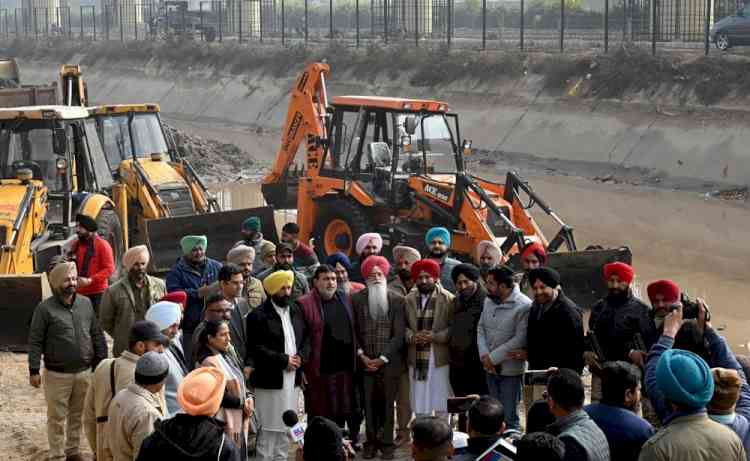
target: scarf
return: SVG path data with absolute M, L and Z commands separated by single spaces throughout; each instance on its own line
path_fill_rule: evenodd
M 434 316 L 434 311 L 435 299 L 434 292 L 427 297 L 427 302 L 422 305 L 422 294 L 418 293 L 418 301 L 420 305 L 417 310 L 416 321 L 416 331 L 432 331 Z M 416 345 L 415 379 L 419 381 L 425 381 L 427 378 L 431 349 L 431 344 L 426 344 L 422 345 Z
M 729 426 L 734 423 L 736 416 L 735 412 L 728 414 L 709 414 L 708 417 L 712 420 L 726 426 Z
M 91 261 L 93 259 L 95 251 L 94 245 L 95 241 L 95 235 L 91 235 L 89 239 L 85 244 L 86 246 L 86 250 L 83 261 L 80 267 L 79 272 L 79 276 L 84 277 L 88 277 L 88 273 Z

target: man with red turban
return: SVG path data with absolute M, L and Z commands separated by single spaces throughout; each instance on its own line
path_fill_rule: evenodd
M 599 357 L 593 350 L 589 341 L 584 352 L 584 359 L 590 370 L 595 373 L 592 383 L 592 401 L 598 401 L 601 396 L 601 382 L 596 374 L 604 362 L 617 361 L 631 362 L 642 367 L 649 348 L 658 339 L 654 322 L 650 317 L 648 306 L 633 294 L 632 285 L 635 276 L 633 268 L 629 265 L 621 262 L 614 262 L 603 266 L 603 275 L 608 288 L 608 295 L 593 306 L 588 326 L 589 332 L 593 332 L 605 357 Z M 640 350 L 639 342 L 645 343 L 646 350 Z M 641 340 L 635 340 L 639 335 Z
M 541 242 L 529 242 L 521 251 L 521 266 L 524 271 L 520 274 L 520 280 L 519 285 L 522 292 L 526 295 L 533 299 L 534 294 L 532 285 L 529 278 L 530 271 L 537 269 L 546 265 L 548 261 L 546 250 Z
M 390 270 L 390 263 L 384 258 L 377 255 L 370 255 L 362 262 L 361 273 L 366 282 L 366 288 L 352 295 L 352 302 L 355 324 L 355 332 L 359 348 L 357 354 L 363 372 L 364 404 L 366 423 L 366 438 L 363 459 L 373 459 L 381 450 L 381 459 L 394 459 L 394 404 L 398 391 L 402 365 L 402 349 L 404 342 L 404 298 L 387 287 L 387 276 Z
M 648 285 L 647 289 L 647 293 L 652 306 L 652 316 L 656 326 L 660 331 L 664 322 L 664 318 L 669 314 L 673 305 L 681 301 L 681 289 L 673 280 L 658 280 Z
M 438 416 L 447 417 L 447 399 L 452 395 L 449 378 L 449 368 L 450 354 L 449 350 L 450 328 L 453 318 L 454 295 L 438 283 L 441 273 L 440 265 L 433 259 L 422 259 L 413 265 L 411 271 L 417 290 L 413 290 L 406 296 L 406 341 L 408 348 L 408 359 L 411 390 L 412 407 L 417 416 L 429 416 L 434 411 Z

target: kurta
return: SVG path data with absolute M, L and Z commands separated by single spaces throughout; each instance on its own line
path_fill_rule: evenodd
M 427 376 L 425 380 L 418 380 L 416 377 L 416 371 L 414 366 L 409 366 L 409 374 L 411 386 L 411 392 L 412 408 L 416 415 L 422 415 L 431 414 L 433 411 L 437 413 L 443 413 L 447 412 L 447 399 L 453 395 L 450 384 L 449 375 L 449 366 L 447 365 L 436 367 L 435 352 L 434 347 L 431 347 Z M 430 300 L 430 296 L 419 295 L 419 300 L 421 303 L 421 308 L 424 309 Z
M 255 411 L 263 431 L 278 432 L 284 432 L 288 430 L 282 419 L 282 415 L 287 409 L 297 411 L 299 402 L 299 389 L 295 387 L 295 378 L 296 372 L 285 370 L 283 374 L 283 385 L 281 390 L 255 388 Z M 291 356 L 298 355 L 295 335 L 290 314 L 290 307 L 282 308 L 273 304 L 274 309 L 281 318 L 284 337 L 285 354 Z

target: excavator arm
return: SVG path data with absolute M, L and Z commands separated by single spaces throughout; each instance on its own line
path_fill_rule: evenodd
M 296 81 L 290 98 L 289 107 L 283 131 L 281 146 L 277 154 L 273 169 L 263 180 L 263 185 L 277 185 L 283 180 L 294 160 L 300 145 L 307 136 L 307 148 L 306 167 L 308 176 L 317 176 L 325 151 L 325 145 L 322 141 L 327 138 L 326 123 L 328 102 L 325 81 L 330 71 L 330 67 L 326 64 L 320 63 L 313 63 L 308 65 Z
M 86 84 L 82 77 L 82 73 L 79 65 L 65 64 L 61 67 L 60 74 L 60 81 L 62 96 L 62 105 L 69 106 L 86 107 L 88 103 L 88 94 Z

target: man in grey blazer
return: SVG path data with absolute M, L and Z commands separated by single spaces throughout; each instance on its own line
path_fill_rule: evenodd
M 367 440 L 363 455 L 363 459 L 372 459 L 381 450 L 381 459 L 394 459 L 394 404 L 398 391 L 402 366 L 405 324 L 404 313 L 404 298 L 387 289 L 387 275 L 390 270 L 390 264 L 384 257 L 374 255 L 368 257 L 361 265 L 362 275 L 368 287 L 352 296 L 352 303 L 355 320 L 355 332 L 359 346 L 357 353 L 363 380 Z M 377 434 L 382 427 L 382 435 Z

